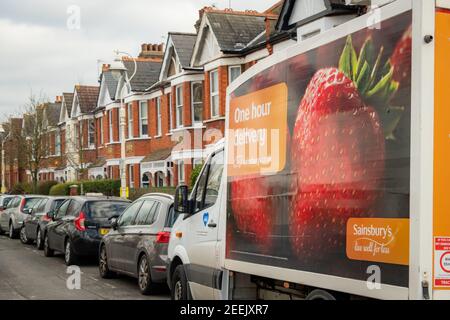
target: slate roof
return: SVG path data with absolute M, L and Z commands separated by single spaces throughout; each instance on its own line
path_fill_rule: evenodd
M 137 71 L 131 82 L 132 92 L 143 92 L 152 85 L 158 81 L 162 62 L 158 61 L 144 60 L 137 60 Z M 135 66 L 133 61 L 128 59 L 124 59 L 124 64 L 128 71 L 128 75 L 129 77 L 133 74 Z
M 103 72 L 103 75 L 106 86 L 110 96 L 113 101 L 115 100 L 115 96 L 117 87 L 118 81 L 113 78 L 111 71 L 105 71 L 107 72 Z
M 168 159 L 170 157 L 172 150 L 172 148 L 166 148 L 168 149 L 163 149 L 155 151 L 145 157 L 141 162 L 142 163 L 146 163 L 155 161 L 159 161 Z
M 59 102 L 57 103 L 49 103 L 46 108 L 46 115 L 48 123 L 48 125 L 52 127 L 57 126 L 58 122 L 59 124 L 59 119 L 61 107 L 62 104 Z
M 72 93 L 63 93 L 64 101 L 65 101 L 68 115 L 72 114 L 71 113 L 71 109 L 72 107 L 74 94 Z
M 265 17 L 260 15 L 252 15 L 234 14 L 230 12 L 206 12 L 206 14 L 213 32 L 217 39 L 221 51 L 226 52 L 237 51 L 241 50 L 251 41 L 261 34 L 265 29 Z
M 81 113 L 83 114 L 91 112 L 96 108 L 99 92 L 99 86 L 90 86 L 78 85 L 75 87 L 75 91 L 76 90 L 80 108 Z
M 195 33 L 180 33 L 170 32 L 169 34 L 172 40 L 177 54 L 181 64 L 183 68 L 190 66 L 190 62 L 195 44 L 197 36 Z

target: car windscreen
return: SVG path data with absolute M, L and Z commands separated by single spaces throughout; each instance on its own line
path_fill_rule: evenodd
M 91 219 L 108 219 L 114 217 L 118 217 L 130 204 L 126 202 L 116 201 L 94 201 L 86 203 L 87 209 L 87 213 Z
M 28 209 L 32 208 L 42 200 L 44 198 L 27 198 L 26 197 L 25 202 L 23 209 Z

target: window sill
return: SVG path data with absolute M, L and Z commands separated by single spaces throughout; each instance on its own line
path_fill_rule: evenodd
M 147 136 L 145 137 L 138 137 L 124 140 L 127 142 L 138 141 L 147 140 L 151 140 L 152 138 Z
M 111 145 L 117 145 L 122 143 L 120 142 L 109 142 L 111 143 L 106 143 L 105 146 L 107 147 Z
M 209 123 L 219 121 L 225 120 L 225 117 L 213 117 L 213 118 L 206 120 L 202 121 L 205 123 Z
M 157 135 L 152 138 L 158 139 L 162 138 L 162 135 Z

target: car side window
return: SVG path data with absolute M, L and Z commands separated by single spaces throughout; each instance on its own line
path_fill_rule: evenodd
M 132 225 L 139 210 L 143 203 L 143 201 L 137 201 L 129 206 L 123 213 L 120 217 L 118 221 L 118 225 L 121 227 Z
M 16 198 L 12 198 L 14 199 L 11 199 L 8 203 L 6 208 L 9 209 L 9 208 L 13 208 L 14 204 L 16 200 Z
M 20 197 L 16 197 L 12 202 L 11 200 L 11 206 L 8 206 L 8 208 L 15 208 L 19 207 L 21 199 Z
M 56 213 L 55 218 L 61 218 L 65 216 L 67 212 L 69 206 L 72 201 L 70 200 L 68 200 L 62 204 L 58 209 Z
M 79 201 L 73 200 L 70 205 L 67 211 L 67 214 L 65 215 L 72 216 L 78 216 L 81 210 L 82 205 Z
M 154 200 L 145 200 L 140 208 L 135 220 L 135 225 L 145 225 L 146 223 L 147 216 L 149 215 L 151 211 L 153 206 L 154 206 L 155 202 Z
M 35 210 L 33 210 L 37 213 L 41 213 L 45 211 L 45 208 L 47 204 L 48 200 L 49 199 L 42 199 L 40 203 L 37 205 L 36 206 Z
M 196 189 L 195 193 L 195 197 L 194 212 L 196 213 L 209 207 L 215 204 L 217 199 L 223 170 L 224 155 L 222 150 L 214 155 L 212 157 L 203 171 Z
M 158 216 L 159 210 L 161 205 L 159 202 L 155 201 L 155 202 L 147 216 L 145 222 L 142 224 L 147 225 L 152 225 L 156 220 Z

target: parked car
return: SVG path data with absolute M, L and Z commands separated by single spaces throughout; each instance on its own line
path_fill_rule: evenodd
M 17 237 L 25 219 L 32 209 L 44 196 L 28 195 L 17 195 L 19 196 L 14 196 L 14 198 L 10 200 L 6 208 L 2 213 L 0 217 L 0 228 L 3 230 L 8 230 L 8 234 L 11 239 L 13 239 Z
M 70 197 L 45 197 L 47 198 L 42 198 L 40 202 L 36 204 L 31 213 L 25 218 L 24 225 L 21 230 L 20 235 L 21 242 L 25 244 L 30 244 L 36 241 L 36 245 L 38 250 L 42 250 L 44 241 L 43 234 L 44 236 L 44 231 L 48 223 L 52 221 L 49 215 L 53 212 L 65 201 Z
M 49 214 L 53 221 L 48 224 L 45 230 L 44 237 L 44 255 L 47 257 L 52 257 L 55 251 L 64 253 L 65 263 L 68 265 L 74 265 L 80 257 L 89 256 L 98 256 L 98 252 L 100 241 L 104 235 L 108 233 L 111 227 L 111 218 L 119 216 L 129 206 L 130 201 L 118 198 L 96 197 L 81 197 L 77 196 L 67 200 L 61 204 L 57 210 Z
M 5 195 L 1 195 L 0 198 L 0 220 L 3 218 L 1 217 L 5 210 L 8 204 L 14 197 L 15 196 Z M 7 230 L 3 230 L 0 224 L 0 235 L 4 233 Z
M 176 218 L 173 206 L 174 197 L 164 194 L 148 194 L 137 200 L 127 208 L 119 218 L 112 221 L 112 230 L 101 240 L 99 256 L 99 270 L 101 278 L 109 278 L 119 273 L 137 278 L 140 291 L 144 294 L 150 294 L 157 285 L 166 283 L 166 260 L 171 228 Z

